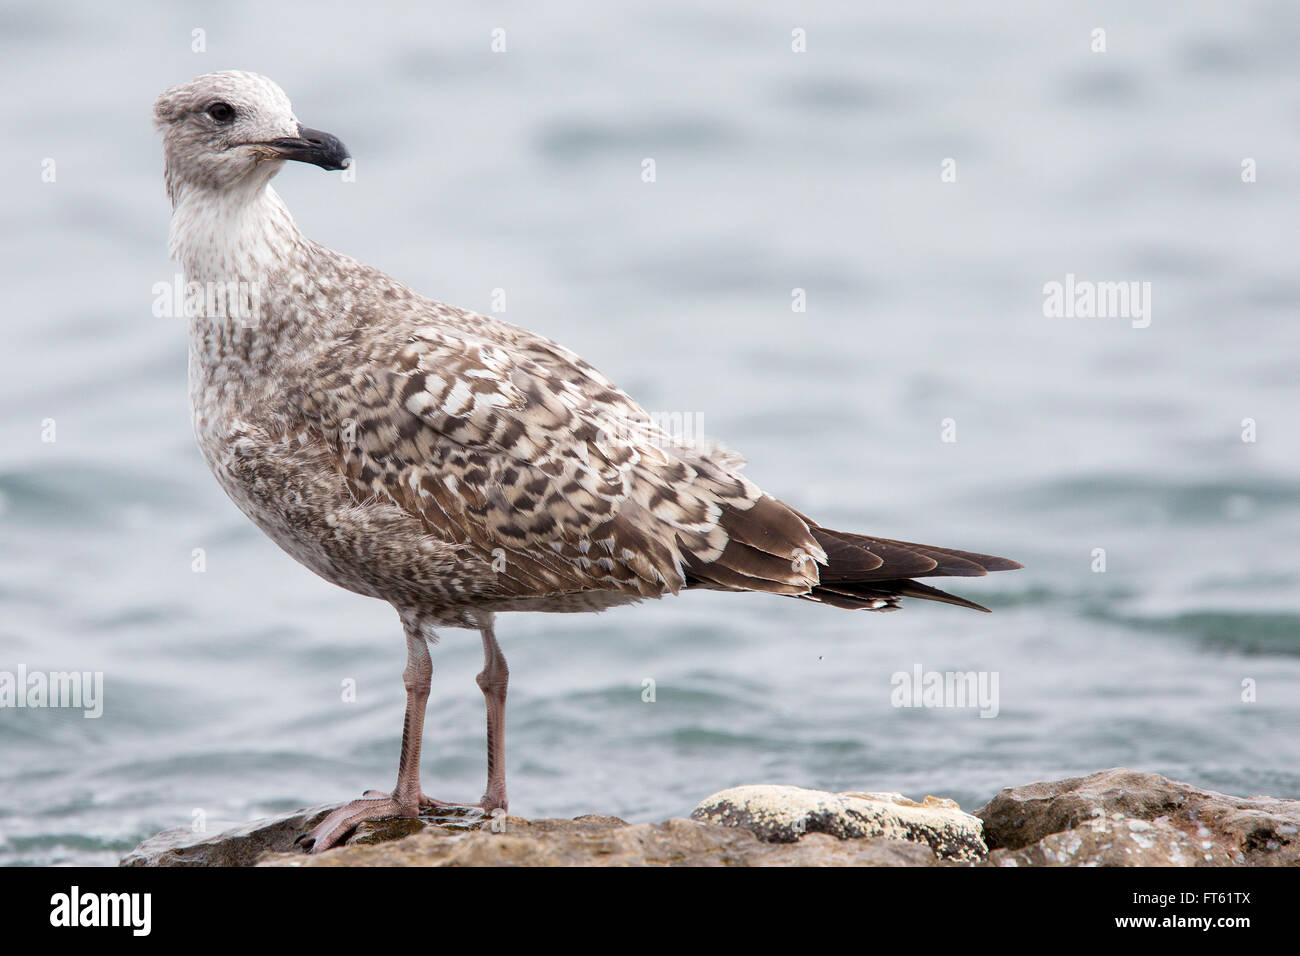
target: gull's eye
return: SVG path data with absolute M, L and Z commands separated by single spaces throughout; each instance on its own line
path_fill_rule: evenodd
M 209 105 L 206 110 L 207 114 L 219 123 L 228 123 L 234 120 L 236 113 L 235 109 L 229 104 L 225 102 L 218 101 Z

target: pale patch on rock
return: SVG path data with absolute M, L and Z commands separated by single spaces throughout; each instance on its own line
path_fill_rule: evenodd
M 704 799 L 691 814 L 692 818 L 750 830 L 761 840 L 772 843 L 795 843 L 807 834 L 822 833 L 841 839 L 887 838 L 925 845 L 941 859 L 969 862 L 981 859 L 987 851 L 983 842 L 981 820 L 963 812 L 954 800 L 929 796 L 918 802 L 896 793 L 847 792 L 833 793 L 790 786 L 751 785 L 727 789 Z

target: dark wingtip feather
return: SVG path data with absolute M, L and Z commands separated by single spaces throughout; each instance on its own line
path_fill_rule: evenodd
M 813 527 L 812 531 L 827 552 L 828 566 L 821 570 L 821 586 L 812 590 L 813 598 L 838 607 L 883 610 L 877 604 L 885 602 L 896 608 L 898 599 L 908 597 L 945 603 L 987 613 L 990 609 L 972 601 L 920 583 L 915 577 L 968 577 L 983 576 L 990 572 L 1020 569 L 1023 565 L 1011 559 L 979 553 L 868 536 Z
M 1026 567 L 1021 563 L 1012 559 L 988 556 L 991 562 L 984 565 L 987 571 L 1019 570 Z
M 890 582 L 890 590 L 901 597 L 908 597 L 950 604 L 986 613 L 992 613 L 989 608 L 964 598 L 914 580 L 906 579 L 895 582 Z

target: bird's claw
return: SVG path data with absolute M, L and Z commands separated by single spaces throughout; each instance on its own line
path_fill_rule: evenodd
M 308 853 L 319 853 L 338 845 L 361 823 L 396 818 L 413 818 L 418 816 L 418 805 L 397 801 L 390 794 L 371 790 L 362 797 L 332 811 L 309 832 L 298 837 L 294 842 Z
M 434 810 L 450 808 L 476 808 L 489 817 L 497 809 L 505 809 L 504 801 L 485 798 L 478 802 L 443 801 L 421 793 L 417 805 L 412 806 L 398 800 L 389 793 L 371 789 L 364 792 L 362 797 L 332 811 L 310 831 L 297 837 L 293 843 L 309 853 L 319 853 L 339 845 L 361 823 L 396 818 L 417 818 L 421 810 Z

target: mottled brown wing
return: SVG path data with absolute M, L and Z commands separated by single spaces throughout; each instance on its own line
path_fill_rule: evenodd
M 806 592 L 817 580 L 815 561 L 825 558 L 804 521 L 736 473 L 740 460 L 726 452 L 674 444 L 643 409 L 581 359 L 542 338 L 499 323 L 493 339 L 440 325 L 416 330 L 386 352 L 334 364 L 322 374 L 309 402 L 314 418 L 337 453 L 338 466 L 359 498 L 385 498 L 422 517 L 431 530 L 494 568 L 503 596 L 531 597 L 595 589 L 654 595 L 675 592 L 689 582 L 727 588 Z

